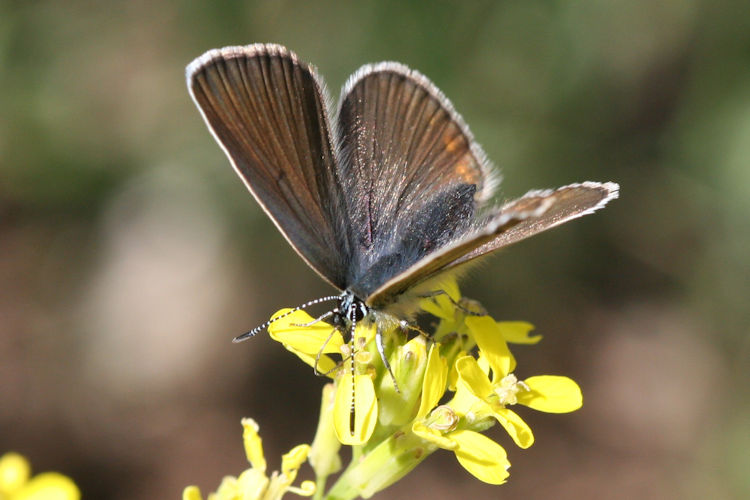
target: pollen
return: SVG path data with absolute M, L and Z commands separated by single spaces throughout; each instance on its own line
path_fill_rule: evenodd
M 530 391 L 529 387 L 523 381 L 519 381 L 515 375 L 511 373 L 503 378 L 494 388 L 495 393 L 499 399 L 499 403 L 504 406 L 509 405 L 514 405 L 518 403 L 518 399 L 517 396 L 520 391 Z

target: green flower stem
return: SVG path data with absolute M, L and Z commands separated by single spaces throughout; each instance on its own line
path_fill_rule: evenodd
M 353 460 L 348 468 L 340 477 L 325 497 L 326 500 L 349 500 L 359 497 L 367 498 L 402 478 L 429 455 L 436 450 L 437 446 L 422 439 L 411 432 L 410 426 L 406 426 L 382 442 L 367 454 L 362 456 L 357 462 Z
M 352 456 L 351 463 L 355 463 L 360 460 L 361 455 L 362 457 L 364 447 L 362 446 L 352 446 L 351 448 Z
M 312 500 L 323 500 L 323 496 L 325 489 L 327 479 L 328 475 L 322 476 L 316 478 L 316 490 Z

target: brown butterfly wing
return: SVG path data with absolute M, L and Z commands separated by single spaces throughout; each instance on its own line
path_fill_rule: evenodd
M 364 67 L 354 74 L 344 88 L 338 114 L 338 134 L 341 151 L 341 174 L 349 202 L 348 209 L 352 221 L 351 246 L 356 249 L 350 279 L 352 289 L 360 296 L 366 297 L 383 283 L 468 229 L 475 207 L 492 195 L 496 181 L 482 151 L 474 141 L 466 125 L 443 94 L 424 76 L 397 63 L 387 62 Z M 446 203 L 445 211 L 435 210 L 435 203 Z
M 213 134 L 248 188 L 285 237 L 305 261 L 327 281 L 340 289 L 344 289 L 349 250 L 346 236 L 348 221 L 328 119 L 324 86 L 312 67 L 298 60 L 295 54 L 278 45 L 258 44 L 244 47 L 229 47 L 210 51 L 193 61 L 186 70 L 189 91 Z

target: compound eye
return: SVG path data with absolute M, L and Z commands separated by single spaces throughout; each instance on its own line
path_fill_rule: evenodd
M 368 312 L 367 306 L 361 301 L 356 301 L 351 305 L 350 312 L 353 321 L 359 322 L 365 318 Z

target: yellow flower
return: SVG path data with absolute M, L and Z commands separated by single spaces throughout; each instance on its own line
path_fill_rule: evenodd
M 474 411 L 481 415 L 489 415 L 495 418 L 506 430 L 519 447 L 526 448 L 533 444 L 534 438 L 530 428 L 518 415 L 506 406 L 521 404 L 542 411 L 554 413 L 572 412 L 582 406 L 582 397 L 580 389 L 574 381 L 566 377 L 558 376 L 538 376 L 519 381 L 513 373 L 515 366 L 515 360 L 510 353 L 495 321 L 487 316 L 466 318 L 466 324 L 471 334 L 478 344 L 480 351 L 480 360 L 466 355 L 455 362 L 459 378 L 458 392 L 473 396 L 475 403 Z
M 334 403 L 333 422 L 337 438 L 344 445 L 360 445 L 366 443 L 372 434 L 377 423 L 378 405 L 372 374 L 367 369 L 372 356 L 365 347 L 373 341 L 376 328 L 362 324 L 357 326 L 355 346 L 360 350 L 351 355 L 348 344 L 344 343 L 341 333 L 331 325 L 322 321 L 310 324 L 315 319 L 303 311 L 297 311 L 272 323 L 268 329 L 272 338 L 280 342 L 289 350 L 318 371 L 336 380 L 336 389 Z M 335 353 L 345 357 L 344 363 L 338 363 L 327 355 Z M 351 363 L 355 363 L 355 378 L 351 378 Z M 273 317 L 277 317 L 290 310 L 284 309 L 277 312 Z
M 444 393 L 449 371 L 446 361 L 439 356 L 439 345 L 435 344 L 431 348 L 424 377 L 422 400 L 415 420 L 412 426 L 412 432 L 421 438 L 441 448 L 453 451 L 458 461 L 466 470 L 479 479 L 490 484 L 503 484 L 507 478 L 510 465 L 505 451 L 501 446 L 482 434 L 469 429 L 463 428 L 467 423 L 462 412 L 463 408 L 457 407 L 451 403 L 435 407 Z
M 444 283 L 444 292 L 422 300 L 420 306 L 440 320 L 433 333 L 431 345 L 420 335 L 405 343 L 399 328 L 382 332 L 384 352 L 392 373 L 381 362 L 375 339 L 375 326 L 365 321 L 358 323 L 354 340 L 348 344 L 336 328 L 299 310 L 272 323 L 269 334 L 305 362 L 335 381 L 324 388 L 319 425 L 310 458 L 322 493 L 327 476 L 341 469 L 340 444 L 353 446 L 352 461 L 326 494 L 332 498 L 369 497 L 403 477 L 429 455 L 440 448 L 452 451 L 461 465 L 478 479 L 491 484 L 502 484 L 507 480 L 510 465 L 504 448 L 481 433 L 499 421 L 518 445 L 525 448 L 533 443 L 533 435 L 526 423 L 508 406 L 522 404 L 546 412 L 569 412 L 581 406 L 580 388 L 573 381 L 564 377 L 545 376 L 519 381 L 513 373 L 516 363 L 506 343 L 535 344 L 542 338 L 531 334 L 533 325 L 523 322 L 495 322 L 478 303 L 461 297 L 454 280 Z M 267 478 L 259 438 L 248 455 L 253 467 L 238 478 L 226 478 L 212 500 L 234 500 L 240 491 L 244 500 L 278 498 L 269 495 L 275 475 Z M 185 490 L 185 500 L 201 500 L 197 490 Z M 454 396 L 445 404 L 439 405 L 448 389 Z M 292 476 L 280 491 L 291 491 Z M 478 359 L 469 354 L 478 346 Z M 289 309 L 278 312 L 274 317 L 286 313 Z
M 225 477 L 216 492 L 209 494 L 208 500 L 280 500 L 287 491 L 302 496 L 310 496 L 314 494 L 316 489 L 315 484 L 311 481 L 303 481 L 299 487 L 292 486 L 301 465 L 305 462 L 310 451 L 309 445 L 303 444 L 295 447 L 282 457 L 281 472 L 274 471 L 270 476 L 266 475 L 266 462 L 263 451 L 261 438 L 258 433 L 258 425 L 254 420 L 247 418 L 242 420 L 243 430 L 243 439 L 246 455 L 251 467 L 240 474 L 237 478 L 230 476 Z M 203 500 L 199 490 L 196 486 L 188 486 L 183 492 L 183 500 Z
M 12 452 L 0 457 L 0 500 L 80 500 L 80 491 L 71 479 L 61 474 L 53 472 L 43 473 L 30 478 L 30 466 L 27 460 L 20 455 Z

